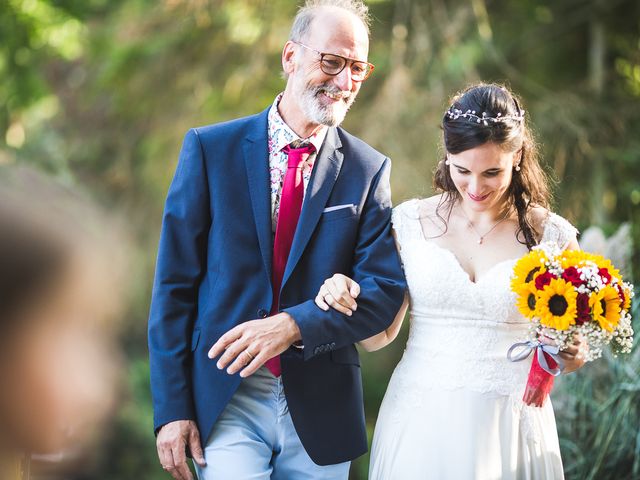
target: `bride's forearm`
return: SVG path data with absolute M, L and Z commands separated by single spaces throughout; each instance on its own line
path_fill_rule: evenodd
M 381 349 L 393 341 L 397 336 L 399 332 L 408 307 L 408 294 L 405 294 L 405 298 L 403 303 L 392 323 L 387 329 L 373 336 L 359 342 L 359 345 L 363 347 L 366 351 L 370 352 Z

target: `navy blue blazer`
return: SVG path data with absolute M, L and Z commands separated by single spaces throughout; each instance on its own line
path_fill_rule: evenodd
M 216 421 L 238 386 L 241 378 L 216 369 L 216 361 L 207 357 L 208 350 L 224 333 L 242 322 L 267 316 L 271 308 L 272 229 L 267 137 L 267 112 L 224 123 L 193 129 L 186 134 L 164 211 L 150 312 L 148 333 L 155 430 L 177 419 L 195 419 L 204 443 Z M 284 276 L 280 294 L 280 309 L 292 314 L 301 331 L 304 349 L 289 348 L 281 357 L 284 389 L 292 419 L 304 447 L 315 463 L 322 465 L 340 463 L 366 453 L 367 447 L 359 357 L 354 343 L 384 330 L 390 325 L 403 300 L 406 284 L 390 229 L 390 160 L 341 128 L 330 128 L 315 162 Z M 322 282 L 337 272 L 353 277 L 361 286 L 357 310 L 351 318 L 335 311 L 323 312 L 313 301 Z M 349 204 L 348 208 L 325 211 L 327 207 Z

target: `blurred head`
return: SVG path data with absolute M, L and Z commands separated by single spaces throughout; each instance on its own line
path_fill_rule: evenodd
M 343 121 L 370 69 L 367 62 L 369 43 L 368 17 L 367 8 L 362 2 L 354 0 L 311 0 L 301 8 L 294 21 L 289 40 L 285 45 L 282 56 L 283 69 L 287 80 L 285 95 L 289 95 L 295 105 L 296 114 L 302 117 L 303 121 L 318 125 L 337 126 Z
M 519 101 L 506 87 L 493 84 L 478 84 L 467 89 L 454 97 L 442 121 L 445 157 L 439 164 L 434 177 L 435 188 L 445 193 L 442 201 L 452 207 L 454 202 L 459 201 L 469 210 L 499 212 L 512 207 L 516 209 L 520 225 L 519 238 L 530 247 L 535 245 L 535 234 L 526 216 L 532 205 L 548 207 L 549 195 L 547 178 L 538 162 L 537 149 Z
M 97 220 L 86 207 L 78 208 L 85 201 L 58 190 L 38 176 L 24 172 L 8 176 L 6 170 L 0 172 L 0 304 L 0 449 L 36 452 L 49 452 L 80 445 L 94 433 L 96 427 L 113 405 L 115 377 L 119 356 L 113 345 L 114 331 L 108 325 L 118 301 L 111 270 L 100 246 L 100 240 L 89 233 L 86 227 Z

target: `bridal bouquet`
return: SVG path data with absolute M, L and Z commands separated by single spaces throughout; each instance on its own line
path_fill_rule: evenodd
M 601 357 L 605 345 L 610 345 L 614 355 L 631 352 L 634 334 L 631 324 L 630 306 L 633 295 L 633 286 L 623 280 L 619 272 L 610 261 L 601 256 L 581 251 L 569 250 L 561 251 L 555 245 L 543 244 L 536 247 L 516 263 L 512 277 L 511 288 L 517 295 L 517 307 L 522 314 L 531 320 L 532 324 L 527 341 L 513 345 L 508 352 L 508 358 L 512 361 L 522 361 L 535 351 L 523 399 L 527 405 L 542 406 L 552 388 L 554 377 L 562 373 L 563 365 L 559 352 L 572 344 L 575 336 L 580 335 L 587 346 L 582 354 L 587 362 Z M 539 341 L 543 337 L 553 340 L 552 345 Z

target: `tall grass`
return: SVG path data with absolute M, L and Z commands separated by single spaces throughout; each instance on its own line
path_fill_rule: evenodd
M 561 378 L 553 392 L 553 398 L 564 465 L 567 480 L 619 480 L 640 478 L 640 350 L 638 344 L 640 302 L 634 301 L 632 308 L 634 321 L 635 345 L 631 354 L 615 358 L 609 354 L 576 372 Z

